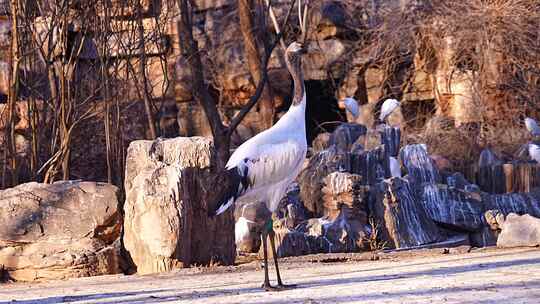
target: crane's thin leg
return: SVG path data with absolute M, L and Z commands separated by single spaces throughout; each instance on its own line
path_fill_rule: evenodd
M 262 236 L 261 234 L 263 250 L 264 258 L 264 271 L 265 275 L 264 282 L 262 286 L 266 291 L 273 291 L 277 289 L 271 285 L 269 279 L 268 268 L 268 259 L 267 254 L 268 256 L 267 249 L 267 243 L 268 233 L 266 229 L 263 229 Z
M 286 285 L 282 282 L 279 269 L 278 263 L 278 259 L 276 250 L 275 245 L 275 233 L 273 229 L 269 230 L 269 235 L 270 243 L 273 255 L 274 262 L 276 270 L 278 286 L 278 288 L 293 288 L 297 285 Z

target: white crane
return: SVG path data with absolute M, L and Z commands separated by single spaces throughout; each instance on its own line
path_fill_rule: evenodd
M 349 97 L 347 97 L 343 99 L 343 102 L 347 111 L 349 111 L 355 120 L 359 115 L 360 113 L 360 108 L 357 101 L 353 98 Z
M 285 55 L 286 63 L 294 83 L 294 93 L 292 105 L 284 116 L 272 127 L 262 132 L 245 142 L 234 151 L 226 165 L 226 169 L 236 182 L 233 188 L 229 189 L 216 207 L 215 215 L 219 215 L 238 202 L 264 202 L 268 210 L 273 213 L 277 210 L 280 200 L 285 194 L 287 187 L 292 183 L 299 173 L 306 155 L 307 148 L 305 116 L 306 104 L 306 95 L 301 65 L 301 57 L 304 52 L 303 47 L 300 43 L 294 42 L 286 50 Z M 275 246 L 272 218 L 270 216 L 267 220 L 262 232 L 262 241 L 265 263 L 265 280 L 263 286 L 266 290 L 273 290 L 268 278 L 267 247 L 267 238 L 269 237 L 276 269 L 278 287 L 284 287 L 280 277 Z
M 383 122 L 385 122 L 386 118 L 397 108 L 400 106 L 400 102 L 398 100 L 394 99 L 388 99 L 383 102 L 380 112 L 380 117 L 379 119 Z
M 524 120 L 526 128 L 531 134 L 533 137 L 537 137 L 540 136 L 540 128 L 538 124 L 534 119 L 527 117 Z

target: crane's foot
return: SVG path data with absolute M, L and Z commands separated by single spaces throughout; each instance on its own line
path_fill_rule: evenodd
M 276 286 L 272 286 L 268 283 L 263 283 L 261 287 L 262 288 L 266 291 L 270 292 L 275 291 L 279 291 L 283 290 Z
M 278 283 L 277 288 L 279 288 L 281 290 L 287 290 L 296 288 L 298 286 L 295 284 L 288 284 Z

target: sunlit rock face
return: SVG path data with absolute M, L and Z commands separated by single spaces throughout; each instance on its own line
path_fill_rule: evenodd
M 68 278 L 120 273 L 123 262 L 120 253 L 119 240 L 122 224 L 118 198 L 118 188 L 112 185 L 103 183 L 75 181 L 62 181 L 52 184 L 28 183 L 0 191 L 0 261 L 10 278 L 20 281 L 27 281 Z
M 522 215 L 511 213 L 500 224 L 501 228 L 501 232 L 496 243 L 498 247 L 519 247 L 528 246 L 535 247 L 540 245 L 540 218 L 534 217 L 528 214 Z
M 151 141 L 133 141 L 129 147 L 126 162 L 126 200 L 124 206 L 125 217 L 124 226 L 124 245 L 139 273 L 153 273 L 167 271 L 179 267 L 187 267 L 193 264 L 208 264 L 212 262 L 219 262 L 223 264 L 233 264 L 235 255 L 234 238 L 234 221 L 230 211 L 221 216 L 213 218 L 208 217 L 209 206 L 217 200 L 215 185 L 224 182 L 218 179 L 219 174 L 215 169 L 213 144 L 210 139 L 199 137 L 179 138 Z

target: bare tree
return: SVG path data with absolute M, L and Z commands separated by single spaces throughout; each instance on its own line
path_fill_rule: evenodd
M 265 85 L 268 79 L 267 68 L 270 57 L 273 50 L 279 42 L 282 33 L 278 34 L 274 41 L 268 44 L 264 52 L 259 71 L 262 73 L 254 94 L 242 109 L 231 121 L 228 126 L 224 125 L 221 119 L 215 100 L 213 100 L 204 81 L 204 76 L 201 68 L 202 64 L 197 44 L 193 36 L 192 29 L 193 24 L 192 21 L 193 8 L 190 1 L 186 0 L 176 0 L 180 11 L 180 20 L 178 24 L 178 33 L 185 39 L 180 39 L 180 46 L 183 58 L 189 63 L 192 77 L 192 93 L 194 98 L 202 107 L 209 121 L 214 140 L 214 144 L 217 152 L 218 164 L 220 167 L 224 167 L 229 157 L 230 140 L 233 133 L 244 118 L 248 113 L 256 104 L 263 93 Z M 286 24 L 288 20 L 294 5 L 294 0 L 283 23 Z
M 254 6 L 260 6 L 263 4 L 259 3 L 254 5 L 254 2 L 250 0 L 239 0 L 237 1 L 240 24 L 244 45 L 244 51 L 246 55 L 251 76 L 255 83 L 259 83 L 261 81 L 263 72 L 262 70 L 261 61 L 262 56 L 259 54 L 260 44 L 258 37 L 261 37 L 266 28 L 265 22 L 259 22 L 259 27 L 256 27 L 253 22 L 253 16 L 252 12 L 256 10 Z M 272 126 L 274 117 L 274 110 L 273 95 L 271 86 L 268 83 L 264 88 L 261 96 L 260 107 L 260 111 L 265 129 Z M 265 20 L 265 18 L 260 18 L 261 20 Z

